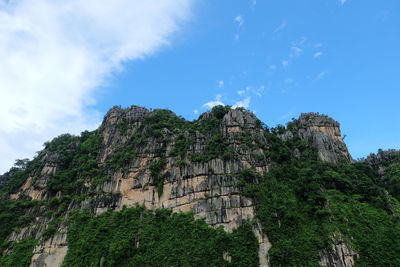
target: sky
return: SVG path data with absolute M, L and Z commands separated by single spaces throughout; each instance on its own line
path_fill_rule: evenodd
M 189 120 L 197 119 L 200 114 L 219 104 L 244 107 L 252 111 L 269 126 L 284 124 L 304 112 L 319 112 L 330 116 L 341 123 L 342 133 L 352 155 L 356 160 L 380 149 L 400 149 L 400 15 L 400 0 L 162 0 L 0 0 L 0 173 L 9 169 L 17 158 L 30 158 L 43 148 L 43 143 L 62 133 L 78 134 L 85 129 L 92 130 L 99 126 L 104 115 L 114 105 L 125 107 L 136 105 L 152 108 L 167 108 Z

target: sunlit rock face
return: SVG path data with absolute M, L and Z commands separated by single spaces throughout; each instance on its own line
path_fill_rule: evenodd
M 248 220 L 255 219 L 255 200 L 243 196 L 237 186 L 242 170 L 252 168 L 261 175 L 270 170 L 270 161 L 264 153 L 269 145 L 260 122 L 253 113 L 242 109 L 228 110 L 223 113 L 215 114 L 206 111 L 196 122 L 180 122 L 189 129 L 178 133 L 175 129 L 157 128 L 157 135 L 148 136 L 149 128 L 147 121 L 156 112 L 142 107 L 134 106 L 127 108 L 113 107 L 106 115 L 98 131 L 101 138 L 101 147 L 96 159 L 98 166 L 106 168 L 116 154 L 128 147 L 134 146 L 135 156 L 120 169 L 107 169 L 107 179 L 95 187 L 96 194 L 91 193 L 82 201 L 72 201 L 63 216 L 68 219 L 69 211 L 87 209 L 98 215 L 108 209 L 119 210 L 123 208 L 142 205 L 151 210 L 167 208 L 175 212 L 193 212 L 195 218 L 204 218 L 206 223 L 214 227 L 222 226 L 226 231 L 231 232 Z M 297 133 L 286 131 L 282 138 L 287 139 L 296 134 L 302 139 L 311 141 L 322 160 L 335 163 L 341 160 L 351 161 L 351 157 L 341 136 L 339 123 L 326 116 L 313 113 L 301 114 L 297 122 Z M 41 159 L 41 167 L 26 180 L 17 192 L 13 193 L 9 198 L 20 199 L 44 200 L 54 197 L 54 193 L 48 192 L 46 185 L 61 168 L 60 155 L 45 150 Z M 67 224 L 61 222 L 54 236 L 37 244 L 30 266 L 60 266 L 68 250 L 67 233 Z M 321 265 L 326 266 L 352 266 L 354 260 L 349 259 L 352 255 L 344 244 L 335 245 L 335 254 L 321 253 Z M 235 156 L 230 158 L 222 155 L 207 160 L 193 161 L 191 156 L 205 154 L 210 148 L 209 141 L 216 136 L 220 136 Z M 48 219 L 38 216 L 35 223 L 10 236 L 9 241 L 21 240 L 29 235 L 40 237 L 45 230 Z M 268 266 L 268 251 L 271 245 L 260 224 L 256 222 L 252 228 L 259 242 L 259 258 L 260 266 Z M 151 167 L 161 160 L 164 160 L 159 173 L 163 178 L 161 186 L 155 179 Z M 212 137 L 209 132 L 197 130 L 213 120 L 219 121 Z M 190 142 L 181 151 L 179 157 L 174 151 L 183 135 Z M 87 182 L 80 188 L 81 193 L 86 193 L 93 186 Z M 71 144 L 68 148 L 72 151 L 76 150 L 78 145 Z M 173 112 L 165 111 L 167 115 L 176 116 Z M 61 192 L 57 192 L 55 196 L 62 196 Z M 141 142 L 137 141 L 142 137 L 146 137 Z M 189 128 L 195 124 L 197 128 Z
M 349 162 L 353 161 L 341 134 L 340 124 L 336 121 L 326 115 L 324 115 L 317 113 L 302 113 L 299 118 L 288 124 L 293 127 L 288 127 L 287 131 L 280 136 L 284 140 L 292 139 L 294 135 L 298 135 L 302 139 L 312 144 L 316 149 L 321 160 L 328 162 L 337 163 L 344 161 Z

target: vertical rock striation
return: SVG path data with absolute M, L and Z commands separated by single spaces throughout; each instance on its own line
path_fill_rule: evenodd
M 248 220 L 254 220 L 253 231 L 259 242 L 259 258 L 260 266 L 268 266 L 268 250 L 272 247 L 255 216 L 255 200 L 242 195 L 238 185 L 241 171 L 252 167 L 259 175 L 268 172 L 270 168 L 270 161 L 264 152 L 269 146 L 265 133 L 260 122 L 253 113 L 242 109 L 228 110 L 221 112 L 206 112 L 195 122 L 182 121 L 173 113 L 169 111 L 158 112 L 135 106 L 125 109 L 114 107 L 107 113 L 98 131 L 101 141 L 100 149 L 96 160 L 99 169 L 104 169 L 103 174 L 107 179 L 97 185 L 92 181 L 86 181 L 78 192 L 85 197 L 80 201 L 73 199 L 63 214 L 63 218 L 68 218 L 70 211 L 88 209 L 97 215 L 109 209 L 119 210 L 123 208 L 142 205 L 151 210 L 162 208 L 170 209 L 174 212 L 194 212 L 194 218 L 204 218 L 207 224 L 214 227 L 222 226 L 227 232 L 231 232 Z M 325 161 L 336 163 L 344 160 L 351 162 L 351 157 L 341 136 L 339 123 L 326 116 L 315 113 L 305 113 L 295 122 L 296 127 L 289 128 L 281 137 L 287 140 L 297 134 L 301 139 L 309 141 L 317 149 L 319 157 Z M 62 192 L 49 192 L 47 183 L 61 171 L 61 153 L 44 150 L 41 155 L 41 169 L 29 177 L 16 193 L 9 196 L 14 199 L 49 200 L 55 196 L 63 197 Z M 39 243 L 34 250 L 31 266 L 60 266 L 68 250 L 67 237 L 67 224 L 59 223 L 55 235 Z M 354 265 L 353 254 L 343 242 L 336 242 L 332 251 L 321 251 L 321 265 L 329 267 L 338 266 L 348 267 Z M 9 241 L 18 241 L 29 235 L 40 237 L 45 231 L 48 220 L 43 217 L 37 217 L 35 222 L 9 237 Z M 224 141 L 223 155 L 212 155 L 214 146 L 218 146 Z M 162 124 L 171 119 L 178 126 L 170 128 Z M 68 149 L 73 152 L 78 150 L 80 144 L 71 144 Z M 6 174 L 0 177 L 0 187 L 7 178 Z M 117 168 L 110 164 L 116 162 L 124 162 Z M 199 157 L 207 153 L 211 154 L 210 158 Z M 185 125 L 183 130 L 177 131 L 179 125 Z M 157 122 L 158 115 L 164 116 Z M 155 171 L 157 163 L 159 168 Z M 209 142 L 215 139 L 214 143 Z
M 282 139 L 287 140 L 291 138 L 296 134 L 302 139 L 312 144 L 316 149 L 321 160 L 328 162 L 337 163 L 342 161 L 353 162 L 352 158 L 342 137 L 339 123 L 326 115 L 322 115 L 318 113 L 302 113 L 298 119 L 288 124 L 288 130 L 280 136 Z

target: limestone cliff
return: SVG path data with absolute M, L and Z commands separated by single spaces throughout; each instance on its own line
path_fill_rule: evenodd
M 185 212 L 194 211 L 195 218 L 204 218 L 209 225 L 216 227 L 222 225 L 229 233 L 247 220 L 254 218 L 253 200 L 242 196 L 235 185 L 238 179 L 238 173 L 243 169 L 255 166 L 260 173 L 268 170 L 267 159 L 254 160 L 250 155 L 250 151 L 242 151 L 236 138 L 245 133 L 258 138 L 266 146 L 262 131 L 257 125 L 258 119 L 250 112 L 242 110 L 231 110 L 218 118 L 222 122 L 215 131 L 223 137 L 239 156 L 228 160 L 216 158 L 206 161 L 191 162 L 188 154 L 201 155 L 206 148 L 210 134 L 206 132 L 185 132 L 185 137 L 192 141 L 181 159 L 171 155 L 179 136 L 165 128 L 160 128 L 160 136 L 151 136 L 135 147 L 136 157 L 121 168 L 107 172 L 109 179 L 95 188 L 97 194 L 78 203 L 72 202 L 64 216 L 68 217 L 68 210 L 77 209 L 89 209 L 98 215 L 108 209 L 120 209 L 124 206 L 128 207 L 143 205 L 149 209 L 166 208 L 176 212 Z M 148 130 L 142 121 L 158 112 L 152 112 L 145 108 L 134 106 L 126 109 L 114 107 L 107 113 L 98 131 L 103 141 L 97 158 L 99 166 L 104 166 L 119 152 L 145 135 Z M 41 156 L 42 168 L 39 175 L 28 178 L 18 191 L 10 196 L 13 199 L 26 198 L 40 200 L 51 198 L 54 194 L 47 190 L 47 183 L 59 171 L 61 162 L 59 153 L 44 150 Z M 67 251 L 65 225 L 59 225 L 58 234 L 40 244 L 35 248 L 31 266 L 59 266 Z M 260 266 L 267 266 L 268 239 L 262 231 L 261 226 L 256 224 L 254 230 L 260 244 Z M 165 161 L 160 172 L 165 178 L 162 183 L 163 193 L 159 195 L 155 178 L 151 173 L 151 166 L 161 159 Z M 45 229 L 37 228 L 36 224 L 23 229 L 18 235 L 11 235 L 10 240 L 20 240 L 32 234 L 39 237 Z M 207 112 L 200 117 L 197 124 L 201 125 L 211 119 L 215 119 L 213 113 Z M 86 192 L 91 185 L 88 182 L 81 190 Z M 69 148 L 73 152 L 76 148 L 72 143 Z M 176 115 L 169 111 L 164 111 L 175 118 Z M 40 224 L 45 225 L 46 221 L 39 218 Z M 63 194 L 59 191 L 56 195 Z
M 120 210 L 124 207 L 144 206 L 149 210 L 164 208 L 177 212 L 193 212 L 195 219 L 204 218 L 207 224 L 214 227 L 222 226 L 227 232 L 231 232 L 247 221 L 252 221 L 254 235 L 259 243 L 259 266 L 269 266 L 269 250 L 272 246 L 256 214 L 256 200 L 241 192 L 242 172 L 251 168 L 256 173 L 247 183 L 257 184 L 259 179 L 270 171 L 272 161 L 268 153 L 271 146 L 270 135 L 253 113 L 242 109 L 217 108 L 203 114 L 196 121 L 190 122 L 183 120 L 170 111 L 162 110 L 149 110 L 142 107 L 134 106 L 127 108 L 113 107 L 106 115 L 99 129 L 93 133 L 83 133 L 81 139 L 64 135 L 56 141 L 63 147 L 49 143 L 28 168 L 26 179 L 2 198 L 33 200 L 55 202 L 64 197 L 69 197 L 61 212 L 57 205 L 59 218 L 56 222 L 45 215 L 46 207 L 30 207 L 26 212 L 36 218 L 20 230 L 12 232 L 7 240 L 14 242 L 31 236 L 40 242 L 34 248 L 31 266 L 60 266 L 68 250 L 68 218 L 74 210 L 89 210 L 95 214 L 100 214 L 109 209 Z M 339 123 L 326 116 L 313 113 L 303 114 L 280 135 L 283 140 L 292 140 L 296 135 L 301 139 L 311 143 L 322 160 L 337 163 L 341 161 L 353 162 L 341 135 Z M 335 241 L 333 249 L 320 250 L 320 265 L 325 266 L 353 266 L 356 253 L 349 249 L 344 241 Z M 1 180 L 7 182 L 7 173 Z M 78 155 L 85 155 L 78 159 L 73 158 Z M 52 226 L 54 230 L 48 235 Z M 95 150 L 87 149 L 96 146 Z
M 285 139 L 292 138 L 295 133 L 302 139 L 311 142 L 316 149 L 321 160 L 334 163 L 337 163 L 343 160 L 346 161 L 353 161 L 341 134 L 340 124 L 328 116 L 316 113 L 302 113 L 298 119 L 289 124 L 288 130 L 281 137 Z

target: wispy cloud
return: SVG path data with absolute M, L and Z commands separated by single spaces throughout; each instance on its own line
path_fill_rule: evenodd
M 245 99 L 235 102 L 235 103 L 232 107 L 232 108 L 236 108 L 240 107 L 247 108 L 245 109 L 249 108 L 251 100 L 251 97 L 246 97 Z
M 288 66 L 291 61 L 299 57 L 303 54 L 304 49 L 307 38 L 305 37 L 300 37 L 298 40 L 294 41 L 291 43 L 290 52 L 287 58 L 283 60 L 282 61 L 281 63 L 283 67 L 284 67 Z
M 348 1 L 346 0 L 338 0 L 342 6 L 343 5 Z
M 203 103 L 203 107 L 211 109 L 212 108 L 219 105 L 225 105 L 221 100 L 222 96 L 223 95 L 219 94 L 217 95 L 216 95 L 215 99 L 204 104 Z
M 277 33 L 281 31 L 286 28 L 287 24 L 288 24 L 286 20 L 284 20 L 274 29 L 274 33 Z
M 323 79 L 327 76 L 328 72 L 326 71 L 321 71 L 314 79 L 313 81 L 319 81 Z
M 253 93 L 259 97 L 261 97 L 265 90 L 265 86 L 263 85 L 261 86 L 260 86 L 253 90 Z
M 243 96 L 250 95 L 254 95 L 260 97 L 261 97 L 263 93 L 265 90 L 265 86 L 263 85 L 259 86 L 246 86 L 245 89 L 239 90 L 237 92 L 238 95 Z
M 323 54 L 324 53 L 320 51 L 315 53 L 314 53 L 313 57 L 316 58 L 320 58 Z
M 229 101 L 230 103 L 235 102 L 232 105 L 233 108 L 241 107 L 246 108 L 246 109 L 250 107 L 252 97 L 262 97 L 263 92 L 265 91 L 265 86 L 263 85 L 259 85 L 261 86 L 247 86 L 243 89 L 239 90 L 236 91 L 237 95 L 240 96 L 239 100 L 232 101 Z M 202 105 L 203 108 L 210 109 L 216 106 L 221 105 L 225 105 L 225 102 L 222 101 L 222 94 L 217 94 L 214 99 Z M 228 98 L 228 96 L 224 96 L 224 98 Z
M 0 173 L 10 167 L 15 158 L 28 157 L 41 148 L 43 142 L 64 132 L 78 133 L 87 128 L 94 129 L 101 119 L 98 113 L 87 111 L 88 107 L 96 102 L 95 93 L 96 89 L 106 84 L 109 77 L 123 69 L 123 63 L 132 60 L 144 58 L 157 52 L 160 48 L 170 45 L 171 37 L 189 17 L 192 0 L 166 0 L 162 1 L 150 0 L 143 1 L 121 0 L 106 1 L 86 0 L 57 1 L 51 0 L 33 1 L 29 0 L 11 1 L 0 0 L 0 125 L 0 156 L 2 160 L 0 164 Z
M 219 88 L 223 88 L 224 86 L 224 81 L 223 80 L 219 80 L 221 81 L 217 81 L 219 82 L 217 83 Z
M 298 57 L 303 53 L 303 49 L 299 47 L 295 44 L 293 44 L 291 48 L 291 52 L 290 57 L 293 58 Z
M 238 95 L 242 96 L 245 95 L 246 91 L 247 90 L 239 90 L 237 91 Z
M 279 116 L 278 120 L 281 121 L 286 121 L 291 118 L 293 118 L 294 114 L 294 110 L 290 110 L 290 111 L 280 116 Z
M 236 22 L 237 22 L 239 27 L 241 27 L 244 23 L 244 17 L 241 15 L 239 15 L 235 17 L 234 20 Z

